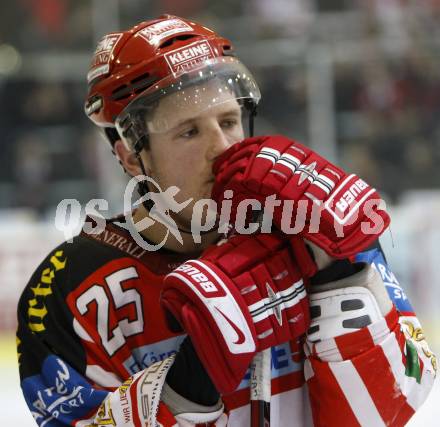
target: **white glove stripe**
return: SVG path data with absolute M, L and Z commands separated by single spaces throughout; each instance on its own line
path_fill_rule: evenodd
M 305 151 L 301 149 L 295 145 L 291 145 L 289 148 L 289 149 L 293 149 L 299 152 L 305 156 L 306 156 L 306 155 Z
M 290 290 L 293 286 L 295 288 L 297 292 L 301 292 L 305 291 L 305 289 L 304 284 L 302 279 L 300 279 L 300 280 L 294 283 L 291 288 L 286 289 L 279 292 L 282 296 L 283 298 L 287 298 L 291 294 Z
M 262 299 L 256 303 L 255 303 L 248 307 L 251 313 L 252 314 L 258 315 L 260 310 L 262 310 L 266 307 L 270 308 L 276 305 L 284 299 L 288 300 L 291 297 L 302 291 L 303 291 L 304 287 L 301 279 L 300 281 L 296 282 L 291 286 L 283 291 L 279 291 L 275 293 L 276 297 L 276 300 L 271 300 L 267 297 Z
M 282 165 L 286 167 L 294 173 L 295 173 L 299 165 L 293 164 L 284 159 L 280 159 L 277 163 Z
M 276 292 L 276 299 L 265 298 L 249 307 L 254 323 L 257 323 L 267 318 L 273 314 L 273 309 L 279 306 L 283 310 L 294 306 L 300 302 L 306 295 L 305 288 L 301 279 L 289 288 L 281 292 Z
M 290 155 L 284 155 L 275 163 L 281 164 L 291 170 L 293 174 L 300 174 L 304 173 L 309 176 L 305 179 L 308 179 L 311 183 L 316 185 L 328 194 L 334 189 L 335 183 L 323 175 L 319 174 L 315 171 L 311 171 L 307 169 L 307 165 L 301 164 L 298 159 Z M 288 156 L 290 158 L 284 158 Z
M 320 180 L 316 180 L 312 183 L 323 190 L 326 194 L 330 194 L 331 190 L 327 185 L 323 185 Z
M 282 161 L 286 162 L 290 164 L 294 164 L 294 165 L 298 166 L 301 164 L 301 160 L 291 154 L 287 153 L 283 153 L 280 158 L 280 161 Z
M 310 165 L 302 164 L 300 160 L 291 154 L 285 153 L 280 155 L 280 151 L 267 147 L 263 147 L 257 157 L 263 158 L 269 160 L 275 164 L 276 163 L 284 166 L 291 170 L 293 174 L 303 174 L 307 175 L 306 179 L 308 179 L 311 183 L 316 185 L 328 194 L 332 191 L 335 186 L 335 183 L 327 177 L 318 173 L 316 170 L 310 170 Z
M 340 174 L 339 174 L 333 170 L 329 168 L 327 168 L 323 169 L 331 173 L 338 178 L 339 181 L 341 178 Z
M 326 176 L 322 174 L 319 175 L 319 176 L 321 180 L 325 181 L 332 189 L 335 187 L 335 183 L 334 181 L 330 179 Z
M 277 150 L 269 147 L 263 147 L 260 151 L 260 153 L 265 154 L 271 155 L 275 157 L 279 158 L 281 155 L 280 151 Z
M 243 295 L 245 295 L 255 290 L 256 288 L 257 290 L 257 286 L 254 284 L 249 286 L 248 286 L 242 289 L 241 289 L 240 293 Z
M 272 334 L 273 334 L 274 331 L 273 328 L 271 328 L 267 330 L 258 335 L 257 336 L 258 339 L 262 339 L 266 338 Z
M 279 159 L 277 163 L 278 163 L 288 168 L 294 173 L 295 173 L 298 168 L 301 164 L 298 159 L 297 159 L 292 156 L 289 156 L 293 158 L 292 159 L 283 157 Z
M 269 154 L 259 154 L 255 157 L 258 158 L 262 158 L 266 159 L 270 161 L 271 161 L 274 165 L 277 160 L 277 158 Z
M 308 166 L 301 165 L 295 173 L 298 174 L 303 173 L 309 176 L 306 178 L 313 184 L 317 185 L 321 188 L 328 194 L 333 190 L 334 186 L 334 184 L 332 185 L 325 180 L 325 176 L 318 174 L 315 170 L 311 171 L 306 167 Z
M 272 149 L 268 147 L 263 147 L 257 155 L 256 158 L 263 158 L 269 160 L 273 163 L 275 164 L 278 160 L 280 157 L 280 152 L 276 150 Z

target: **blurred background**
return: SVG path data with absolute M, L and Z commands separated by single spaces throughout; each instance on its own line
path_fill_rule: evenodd
M 0 419 L 6 425 L 29 426 L 34 425 L 19 391 L 15 351 L 16 303 L 31 273 L 50 249 L 64 239 L 54 222 L 56 208 L 61 199 L 77 199 L 83 207 L 91 198 L 105 198 L 109 203 L 109 215 L 122 211 L 125 178 L 112 157 L 110 149 L 82 112 L 86 88 L 85 77 L 97 40 L 107 32 L 123 29 L 166 12 L 197 20 L 233 40 L 239 56 L 255 75 L 261 86 L 263 97 L 256 124 L 257 133 L 282 133 L 309 145 L 342 166 L 361 175 L 384 195 L 393 220 L 391 231 L 384 236 L 383 243 L 392 269 L 406 290 L 424 326 L 425 332 L 434 350 L 440 353 L 440 286 L 440 83 L 440 0 L 435 0 L 160 0 L 18 0 L 0 5 L 0 131 L 1 145 L 0 168 L 0 374 L 3 380 Z M 438 426 L 440 392 L 439 385 L 410 426 Z

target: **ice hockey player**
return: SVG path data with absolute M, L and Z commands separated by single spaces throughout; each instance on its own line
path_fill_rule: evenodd
M 250 136 L 260 93 L 255 79 L 235 55 L 232 43 L 206 27 L 182 18 L 167 15 L 139 24 L 130 29 L 105 35 L 97 46 L 88 76 L 89 89 L 85 105 L 86 114 L 104 132 L 127 175 L 137 178 L 143 201 L 128 215 L 110 219 L 98 234 L 92 217 L 81 234 L 55 248 L 34 272 L 19 301 L 17 338 L 21 385 L 27 405 L 39 426 L 188 426 L 201 425 L 248 427 L 251 423 L 249 366 L 257 353 L 271 349 L 270 424 L 276 427 L 404 426 L 425 400 L 436 374 L 436 358 L 430 351 L 409 302 L 387 264 L 377 239 L 390 220 L 387 213 L 371 202 L 380 195 L 360 178 L 342 170 L 306 147 L 283 136 Z M 285 212 L 274 205 L 271 232 L 241 233 L 237 222 L 227 234 L 219 233 L 220 221 L 194 239 L 192 218 L 207 218 L 222 212 L 197 202 L 211 198 L 239 219 L 241 202 L 249 198 L 259 203 L 272 194 L 299 211 L 300 202 L 321 206 L 319 227 L 312 231 L 313 208 L 302 212 L 306 227 L 294 234 L 286 232 Z

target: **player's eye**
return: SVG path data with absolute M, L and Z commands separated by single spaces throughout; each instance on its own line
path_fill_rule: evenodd
M 230 129 L 234 127 L 238 124 L 238 120 L 233 118 L 229 118 L 221 121 L 221 127 L 226 129 Z
M 188 129 L 186 129 L 182 132 L 179 133 L 178 137 L 180 138 L 184 138 L 188 139 L 193 137 L 199 134 L 199 129 L 195 126 Z

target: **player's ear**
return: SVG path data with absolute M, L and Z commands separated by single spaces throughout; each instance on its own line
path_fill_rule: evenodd
M 127 173 L 131 176 L 136 176 L 142 174 L 142 171 L 140 166 L 139 161 L 136 156 L 135 153 L 128 149 L 122 141 L 123 140 L 119 140 L 115 142 L 113 149 L 116 156 L 123 167 Z

